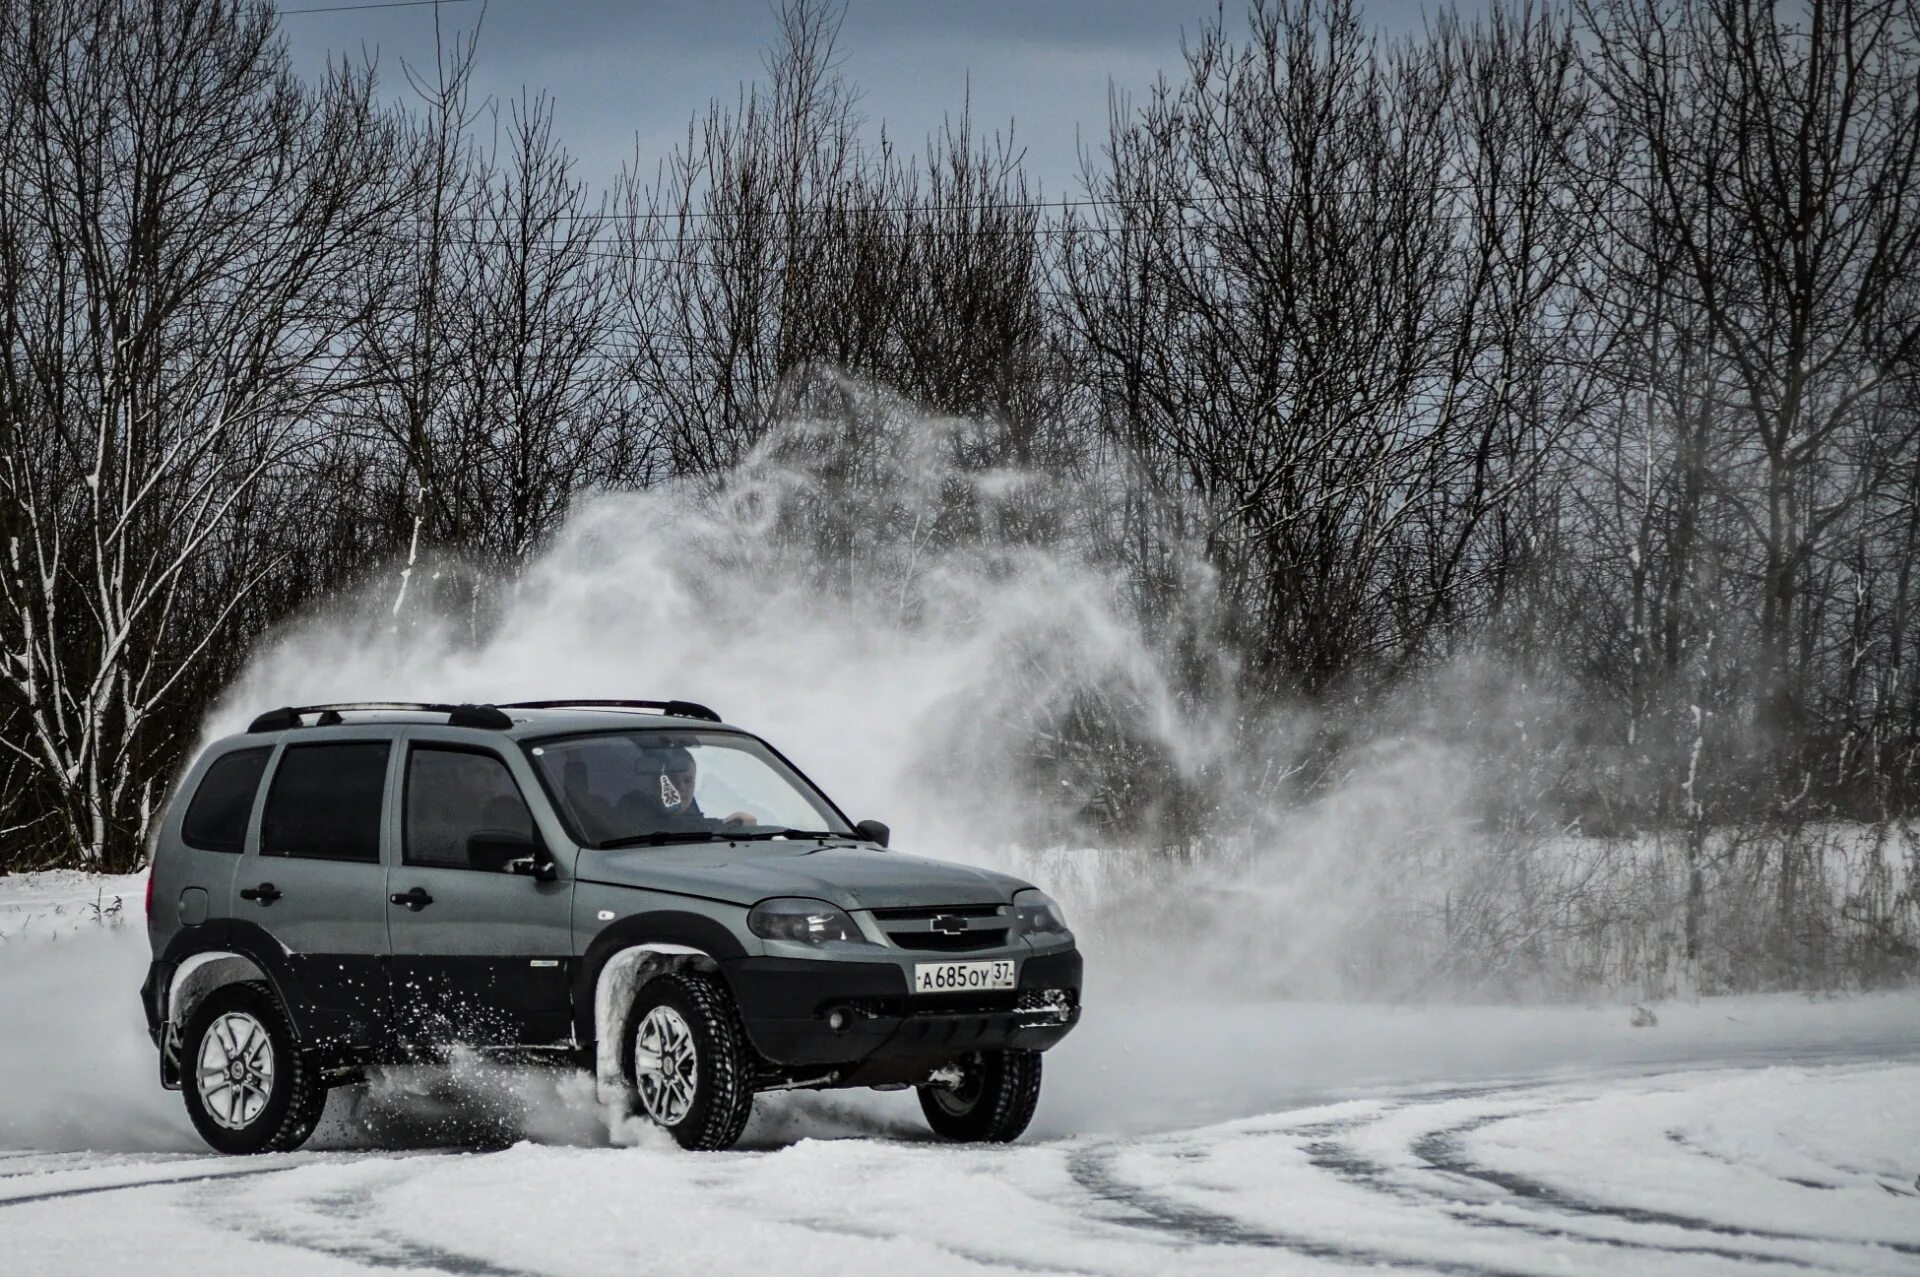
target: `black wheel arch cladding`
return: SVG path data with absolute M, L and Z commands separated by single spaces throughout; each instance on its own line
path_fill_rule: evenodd
M 253 963 L 263 974 L 271 993 L 280 1001 L 296 1040 L 307 1041 L 314 1036 L 307 995 L 283 948 L 260 925 L 239 919 L 218 919 L 177 933 L 149 968 L 148 984 L 143 989 L 151 1033 L 157 1034 L 163 1009 L 167 1018 L 177 1019 L 176 1008 L 162 1006 L 163 999 L 169 996 L 174 973 L 188 958 L 207 953 L 232 953 Z
M 609 961 L 622 950 L 649 943 L 681 945 L 702 951 L 721 963 L 746 955 L 745 949 L 722 922 L 688 911 L 656 910 L 626 916 L 606 925 L 590 942 L 576 970 L 573 1003 L 577 1041 L 583 1045 L 596 1041 L 595 996 L 600 975 Z

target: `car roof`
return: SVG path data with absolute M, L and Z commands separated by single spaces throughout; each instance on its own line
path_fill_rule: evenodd
M 463 734 L 479 742 L 504 738 L 515 740 L 590 732 L 647 730 L 722 731 L 746 734 L 745 729 L 710 718 L 638 709 L 582 706 L 544 707 L 505 706 L 498 711 L 511 721 L 507 727 L 479 726 L 470 723 L 450 722 L 446 710 L 398 707 L 340 710 L 335 723 L 313 722 L 311 714 L 290 724 L 264 725 L 258 721 L 251 730 L 223 737 L 215 744 L 222 748 L 269 742 L 283 736 L 321 739 L 356 728 L 372 726 L 426 726 Z

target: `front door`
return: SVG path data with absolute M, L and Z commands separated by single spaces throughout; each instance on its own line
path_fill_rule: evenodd
M 404 1038 L 421 1045 L 458 1042 L 480 1045 L 551 1044 L 570 1037 L 571 880 L 546 881 L 509 871 L 507 855 L 515 839 L 527 843 L 539 838 L 528 805 L 504 757 L 484 749 L 414 739 L 408 746 L 403 790 L 401 855 L 388 873 L 389 927 L 397 1024 Z
M 298 988 L 292 991 L 299 1005 L 290 1009 L 314 1038 L 377 1047 L 386 1032 L 388 1011 L 386 866 L 382 863 L 383 804 L 393 743 L 390 738 L 329 736 L 326 740 L 289 744 L 280 752 L 269 783 L 257 847 L 241 858 L 234 872 L 229 915 L 235 923 L 262 928 L 285 954 Z

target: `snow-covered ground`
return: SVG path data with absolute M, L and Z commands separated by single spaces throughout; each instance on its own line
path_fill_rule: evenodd
M 66 871 L 0 876 L 0 943 L 12 939 L 44 939 L 86 928 L 127 924 L 144 927 L 145 874 L 113 876 Z
M 686 1155 L 643 1126 L 608 1120 L 580 1078 L 467 1064 L 449 1073 L 393 1073 L 361 1092 L 339 1093 L 309 1150 L 247 1160 L 204 1155 L 174 1095 L 159 1090 L 135 995 L 146 961 L 139 881 L 0 879 L 0 1124 L 0 1270 L 10 1274 L 271 1272 L 944 1274 L 993 1272 L 1099 1274 L 1333 1272 L 1380 1266 L 1454 1273 L 1920 1272 L 1920 997 L 1766 997 L 1658 1006 L 1658 1025 L 1633 1028 L 1627 1008 L 1404 1008 L 1141 998 L 1092 969 L 1086 1024 L 1049 1058 L 1045 1096 L 1032 1134 L 1013 1148 L 953 1148 L 930 1141 L 910 1097 L 862 1092 L 764 1097 L 740 1152 Z

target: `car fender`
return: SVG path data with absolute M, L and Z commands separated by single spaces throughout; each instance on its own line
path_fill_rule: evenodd
M 194 1006 L 209 992 L 226 984 L 246 980 L 270 981 L 268 974 L 255 960 L 245 954 L 225 949 L 206 949 L 188 955 L 174 968 L 165 1003 L 165 1023 L 177 1027 L 191 1016 Z M 232 963 L 230 967 L 209 968 L 217 963 Z
M 601 927 L 586 945 L 574 975 L 575 1041 L 585 1047 L 598 1039 L 596 1009 L 601 971 L 614 956 L 627 949 L 645 946 L 676 946 L 697 951 L 716 963 L 745 955 L 746 949 L 725 924 L 710 916 L 679 908 L 654 908 L 631 913 Z M 584 903 L 576 895 L 576 910 Z
M 648 942 L 628 946 L 611 953 L 598 969 L 593 1002 L 596 1089 L 602 1102 L 613 1102 L 629 1093 L 621 1057 L 637 991 L 649 980 L 665 972 L 688 969 L 717 974 L 720 966 L 710 954 L 691 946 L 667 942 Z

